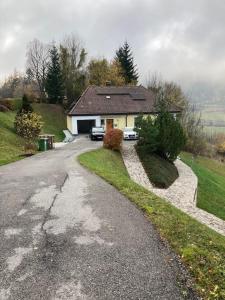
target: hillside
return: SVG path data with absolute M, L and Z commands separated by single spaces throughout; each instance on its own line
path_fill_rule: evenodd
M 66 125 L 66 117 L 63 109 L 61 106 L 53 104 L 37 104 L 37 103 L 32 105 L 35 112 L 41 115 L 42 116 L 42 120 L 44 124 L 42 131 L 43 133 L 54 134 L 55 136 L 55 140 L 58 142 L 63 140 L 64 138 L 63 130 L 67 128 Z
M 215 160 L 204 157 L 199 157 L 194 160 L 192 159 L 192 155 L 188 153 L 182 153 L 181 157 L 184 162 L 190 166 L 197 176 L 199 182 L 198 187 L 197 206 L 208 212 L 213 214 L 222 219 L 225 220 L 225 164 L 219 162 Z
M 0 112 L 0 165 L 15 161 L 23 158 L 23 139 L 18 136 L 15 132 L 14 127 L 14 119 L 17 112 L 8 112 L 6 113 Z M 56 141 L 62 141 L 64 137 L 62 130 L 66 128 L 66 120 L 65 115 L 63 110 L 60 106 L 56 105 L 44 104 L 34 104 L 33 107 L 35 112 L 39 113 L 42 117 L 44 124 L 42 132 L 44 133 L 55 134 Z
M 23 157 L 19 156 L 23 153 L 23 139 L 17 136 L 15 132 L 13 124 L 16 113 L 14 112 L 10 112 L 6 113 L 0 112 L 0 165 L 1 165 L 18 160 L 19 159 Z

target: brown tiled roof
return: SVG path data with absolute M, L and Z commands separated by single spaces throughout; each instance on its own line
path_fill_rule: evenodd
M 119 87 L 109 86 L 103 87 L 89 86 L 69 112 L 68 115 L 100 115 L 127 114 L 150 113 L 156 113 L 154 105 L 154 101 L 155 101 L 153 93 L 148 90 L 142 86 L 127 86 Z M 180 110 L 174 107 L 175 108 L 171 108 L 171 112 L 179 112 Z

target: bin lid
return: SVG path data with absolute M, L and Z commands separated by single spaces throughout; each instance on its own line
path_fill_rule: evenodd
M 56 135 L 50 134 L 42 134 L 38 136 L 41 138 L 46 137 L 44 138 L 49 137 L 54 137 Z

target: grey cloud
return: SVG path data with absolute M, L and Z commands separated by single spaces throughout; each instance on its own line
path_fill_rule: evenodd
M 149 71 L 159 71 L 166 79 L 179 81 L 182 85 L 188 85 L 195 81 L 202 80 L 219 82 L 223 80 L 225 71 L 225 2 L 220 0 L 175 0 L 171 1 L 165 0 L 54 0 L 19 0 L 0 0 L 0 10 L 1 14 L 0 23 L 0 78 L 11 72 L 16 68 L 20 70 L 24 69 L 26 48 L 27 43 L 35 37 L 45 42 L 58 41 L 66 34 L 73 32 L 77 33 L 84 42 L 90 57 L 99 56 L 113 57 L 116 49 L 126 38 L 132 46 L 142 83 Z

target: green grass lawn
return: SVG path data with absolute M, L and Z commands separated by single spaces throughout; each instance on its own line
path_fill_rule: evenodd
M 181 157 L 184 162 L 189 165 L 198 177 L 198 189 L 197 206 L 207 211 L 208 212 L 213 214 L 224 220 L 225 220 L 225 164 L 212 159 L 207 158 L 203 157 L 199 157 L 193 160 L 191 154 L 187 153 L 182 153 Z
M 15 132 L 14 127 L 14 121 L 16 114 L 15 110 L 14 112 L 0 112 L 0 165 L 6 164 L 17 160 L 23 158 L 23 147 L 24 143 L 23 139 L 18 136 Z M 43 104 L 33 104 L 34 111 L 40 114 L 44 123 L 42 131 L 44 133 L 55 134 L 55 141 L 62 141 L 64 137 L 62 130 L 66 128 L 66 117 L 62 107 L 57 105 Z
M 142 147 L 136 147 L 137 152 L 144 168 L 150 180 L 156 187 L 161 188 L 168 188 L 178 177 L 178 172 L 174 164 L 164 159 L 157 155 L 147 153 L 140 148 Z
M 63 130 L 67 128 L 66 121 L 66 116 L 62 107 L 58 105 L 50 104 L 33 104 L 32 106 L 35 112 L 41 115 L 42 116 L 42 120 L 44 123 L 43 130 L 42 128 L 42 133 L 54 134 L 55 136 L 55 140 L 58 142 L 62 141 L 64 138 Z
M 0 165 L 15 161 L 22 158 L 23 150 L 23 139 L 18 136 L 15 132 L 14 127 L 14 120 L 16 113 L 14 112 L 8 112 L 6 113 L 0 112 Z
M 97 150 L 85 153 L 79 156 L 80 163 L 103 178 L 118 189 L 121 193 L 127 197 L 141 209 L 156 227 L 162 237 L 167 239 L 171 246 L 181 258 L 188 268 L 194 279 L 194 284 L 199 294 L 205 299 L 225 299 L 225 238 L 207 227 L 203 225 L 147 190 L 132 181 L 129 177 L 121 157 L 120 153 L 111 151 L 106 149 Z

